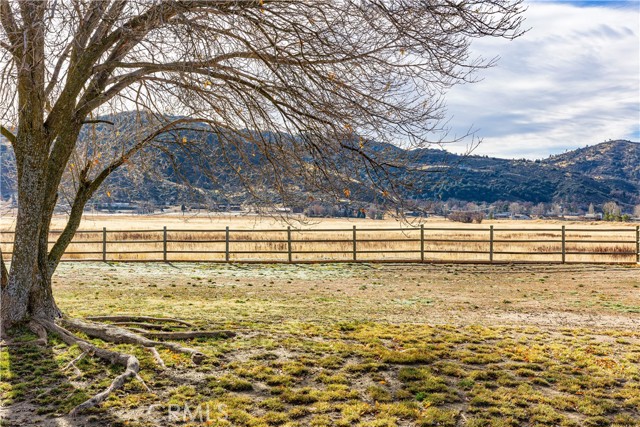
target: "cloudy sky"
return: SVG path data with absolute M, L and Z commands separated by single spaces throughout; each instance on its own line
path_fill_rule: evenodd
M 529 0 L 525 26 L 531 30 L 515 41 L 481 39 L 473 43 L 473 53 L 488 57 L 500 56 L 497 66 L 481 73 L 482 82 L 453 88 L 447 95 L 448 114 L 452 117 L 449 124 L 453 134 L 464 134 L 472 125 L 482 142 L 473 153 L 508 158 L 544 158 L 550 155 L 612 139 L 628 139 L 640 142 L 640 0 L 614 1 Z M 453 151 L 464 151 L 465 145 L 460 144 L 447 147 Z

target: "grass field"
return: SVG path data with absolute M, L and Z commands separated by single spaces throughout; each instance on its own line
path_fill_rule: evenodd
M 640 426 L 640 271 L 637 267 L 589 266 L 372 265 L 362 264 L 278 265 L 63 263 L 53 285 L 60 307 L 71 316 L 123 314 L 182 317 L 205 329 L 231 329 L 239 334 L 234 339 L 200 339 L 189 342 L 209 357 L 197 367 L 186 357 L 159 350 L 169 369 L 161 370 L 149 352 L 127 345 L 112 346 L 93 339 L 94 344 L 135 353 L 142 363 L 141 375 L 151 391 L 133 380 L 98 409 L 74 420 L 62 416 L 74 406 L 107 385 L 119 370 L 87 356 L 73 367 L 63 370 L 81 351 L 53 339 L 50 348 L 29 347 L 2 349 L 2 425 L 87 426 L 521 426 Z
M 163 215 L 157 216 L 86 215 L 80 230 L 94 230 L 78 234 L 68 249 L 64 260 L 101 260 L 104 240 L 102 229 L 107 228 L 105 249 L 109 260 L 122 261 L 163 260 L 163 227 L 167 226 L 167 259 L 171 261 L 224 261 L 226 248 L 226 225 L 231 227 L 229 248 L 231 261 L 284 261 L 288 259 L 287 224 L 272 218 L 249 216 L 202 215 L 192 216 Z M 424 223 L 424 258 L 428 261 L 489 261 L 490 226 L 494 227 L 493 261 L 530 261 L 557 262 L 562 259 L 562 226 L 566 226 L 566 261 L 571 262 L 636 262 L 637 233 L 635 224 L 596 222 L 592 223 L 563 221 L 485 221 L 482 225 L 457 223 L 440 219 L 430 219 Z M 321 260 L 326 261 L 347 261 L 353 258 L 353 227 L 357 226 L 357 260 L 421 260 L 421 232 L 417 225 L 393 220 L 330 219 L 297 221 L 291 220 L 293 261 Z M 0 246 L 4 253 L 11 252 L 10 235 L 0 235 Z M 10 230 L 14 219 L 6 217 L 0 220 L 0 230 Z M 64 217 L 54 219 L 52 230 L 61 229 L 64 224 Z M 52 234 L 51 241 L 55 240 L 57 234 Z

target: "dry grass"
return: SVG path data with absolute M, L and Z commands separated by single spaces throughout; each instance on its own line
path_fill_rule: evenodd
M 231 228 L 229 248 L 231 261 L 288 261 L 287 223 L 271 218 L 248 216 L 111 216 L 85 216 L 81 229 L 94 232 L 79 232 L 65 255 L 64 260 L 102 260 L 103 241 L 102 226 L 107 228 L 107 259 L 117 261 L 162 260 L 164 248 L 162 227 L 167 226 L 167 260 L 172 261 L 224 261 L 226 248 L 226 225 Z M 526 261 L 557 262 L 561 260 L 561 226 L 566 226 L 566 262 L 634 262 L 636 258 L 636 225 L 624 224 L 545 221 L 488 221 L 481 225 L 463 224 L 440 220 L 429 220 L 424 225 L 424 261 L 489 261 L 489 227 L 494 225 L 494 261 Z M 291 222 L 291 232 L 293 261 L 348 261 L 353 259 L 353 225 L 357 227 L 357 259 L 369 261 L 380 260 L 421 260 L 420 230 L 413 225 L 391 220 L 380 221 L 368 220 L 324 219 L 316 222 Z M 0 219 L 0 229 L 11 230 L 12 218 Z M 55 218 L 53 229 L 62 227 L 65 218 Z M 4 253 L 10 252 L 11 244 L 0 244 Z M 9 239 L 10 235 L 1 235 L 3 241 Z
M 133 381 L 93 412 L 73 421 L 59 416 L 113 379 L 114 371 L 90 356 L 78 363 L 79 372 L 61 370 L 81 352 L 53 340 L 50 349 L 26 347 L 3 350 L 0 356 L 3 425 L 50 427 L 68 425 L 92 427 L 317 426 L 465 426 L 556 426 L 573 427 L 592 426 L 631 427 L 640 423 L 640 284 L 637 267 L 594 266 L 382 265 L 352 264 L 278 265 L 70 263 L 60 266 L 53 287 L 61 308 L 71 316 L 141 314 L 182 317 L 204 328 L 231 328 L 239 334 L 234 340 L 201 339 L 189 343 L 208 356 L 206 363 L 194 367 L 187 358 L 162 351 L 168 370 L 160 370 L 150 353 L 127 345 L 114 346 L 94 339 L 97 345 L 133 352 L 141 361 L 143 377 L 152 393 Z M 177 420 L 169 415 L 170 404 L 180 408 Z M 198 408 L 210 410 L 208 419 L 195 413 Z M 191 418 L 183 422 L 185 405 L 189 405 Z

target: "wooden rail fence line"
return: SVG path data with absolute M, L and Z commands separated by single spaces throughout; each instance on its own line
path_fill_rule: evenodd
M 89 249 L 67 251 L 61 261 L 185 262 L 249 262 L 270 263 L 275 262 L 296 263 L 346 262 L 510 263 L 610 263 L 625 264 L 640 263 L 640 227 L 616 228 L 498 228 L 493 226 L 478 228 L 441 228 L 424 226 L 409 228 L 359 228 L 355 225 L 350 229 L 241 229 L 186 230 L 182 229 L 122 230 L 79 230 L 69 248 L 90 244 Z M 0 230 L 0 244 L 4 254 L 11 255 L 14 232 Z M 51 231 L 50 237 L 54 238 L 62 231 Z M 378 237 L 386 233 L 392 233 L 390 237 Z M 277 238 L 269 237 L 275 233 Z

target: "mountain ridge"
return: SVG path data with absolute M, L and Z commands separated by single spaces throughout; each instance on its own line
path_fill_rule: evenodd
M 537 203 L 542 202 L 555 202 L 576 203 L 582 206 L 592 203 L 601 204 L 611 200 L 621 204 L 630 206 L 640 203 L 640 143 L 624 140 L 615 140 L 581 148 L 540 160 L 508 159 L 476 155 L 462 156 L 449 154 L 448 159 L 457 165 L 457 170 L 450 174 L 451 185 L 444 192 L 442 199 L 453 198 L 477 202 L 493 202 L 499 200 Z M 421 162 L 428 163 L 438 158 L 427 150 L 421 158 Z
M 536 160 L 507 159 L 477 155 L 459 155 L 443 150 L 429 148 L 404 151 L 409 154 L 416 169 L 430 170 L 444 165 L 447 171 L 424 174 L 413 172 L 415 181 L 411 192 L 406 194 L 407 198 L 418 200 L 444 200 L 455 199 L 463 201 L 493 203 L 499 201 L 511 202 L 556 203 L 572 204 L 584 208 L 590 204 L 600 205 L 608 201 L 614 201 L 623 206 L 631 207 L 640 203 L 640 143 L 627 140 L 611 140 Z M 129 193 L 131 199 L 155 202 L 161 204 L 174 203 L 189 197 L 187 193 L 205 194 L 212 191 L 212 187 L 201 183 L 202 177 L 190 176 L 189 191 L 185 190 L 172 170 L 160 178 L 149 179 L 144 182 L 128 180 L 123 172 L 116 174 L 107 181 L 116 182 L 124 194 Z M 10 195 L 12 187 L 9 177 L 3 175 L 2 195 L 5 199 Z M 375 143 L 381 151 L 386 150 L 397 153 L 403 149 L 384 143 Z M 3 144 L 2 151 L 7 152 L 7 145 Z M 3 155 L 3 162 L 7 162 L 7 155 Z M 160 163 L 160 158 L 151 160 Z M 160 166 L 151 169 L 161 170 Z

